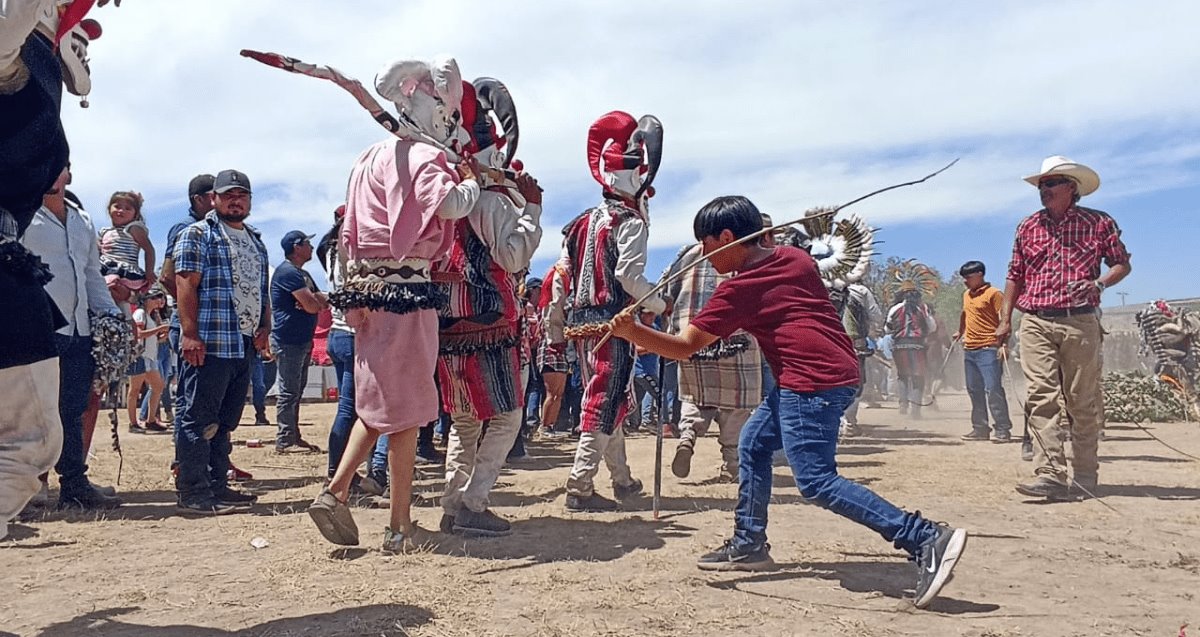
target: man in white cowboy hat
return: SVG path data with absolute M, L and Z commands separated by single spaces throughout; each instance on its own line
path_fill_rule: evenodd
M 1118 225 L 1107 213 L 1077 205 L 1080 198 L 1096 191 L 1101 181 L 1096 172 L 1061 155 L 1044 159 L 1040 172 L 1024 179 L 1038 188 L 1043 207 L 1018 225 L 996 337 L 1003 343 L 1011 333 L 1011 316 L 1014 305 L 1024 313 L 1019 333 L 1022 363 L 1028 383 L 1026 419 L 1040 446 L 1034 481 L 1017 485 L 1018 493 L 1039 498 L 1062 499 L 1091 493 L 1097 482 L 1098 465 L 1097 452 L 1099 432 L 1103 416 L 1101 388 L 1101 330 L 1097 310 L 1102 292 L 1125 278 L 1131 270 L 1130 256 L 1121 240 Z M 1069 482 L 1065 455 L 1060 436 L 1060 393 L 1071 423 L 1073 482 Z M 1101 274 L 1101 260 L 1109 267 Z M 1072 493 L 1069 483 L 1082 493 Z

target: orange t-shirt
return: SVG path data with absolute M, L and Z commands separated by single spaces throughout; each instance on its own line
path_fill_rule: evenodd
M 976 291 L 965 291 L 963 298 L 963 311 L 965 315 L 965 329 L 963 337 L 963 344 L 965 349 L 978 349 L 995 345 L 995 331 L 999 325 L 1001 308 L 1003 300 L 1003 293 L 986 283 Z

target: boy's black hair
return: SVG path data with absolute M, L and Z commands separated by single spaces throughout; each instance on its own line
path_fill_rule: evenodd
M 739 239 L 759 231 L 764 227 L 761 213 L 749 199 L 743 196 L 720 196 L 705 204 L 697 213 L 694 220 L 694 234 L 698 241 L 706 237 L 718 237 L 723 230 L 730 230 L 734 237 Z
M 986 274 L 986 269 L 984 263 L 973 260 L 967 262 L 960 267 L 959 274 L 964 277 L 968 275 L 977 273 L 982 274 Z

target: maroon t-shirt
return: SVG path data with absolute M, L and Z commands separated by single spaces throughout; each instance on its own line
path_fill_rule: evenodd
M 781 388 L 799 392 L 809 392 L 856 385 L 859 381 L 858 361 L 852 344 L 831 302 L 813 259 L 801 249 L 790 247 L 777 247 L 772 255 L 720 284 L 712 297 L 690 324 L 698 329 L 724 339 L 742 328 L 756 338 Z

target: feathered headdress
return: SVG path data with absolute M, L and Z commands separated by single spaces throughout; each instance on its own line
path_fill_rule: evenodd
M 915 291 L 920 291 L 923 297 L 932 297 L 940 287 L 941 281 L 939 275 L 929 267 L 914 259 L 909 259 L 889 267 L 886 272 L 883 284 L 883 292 L 884 302 L 889 305 L 895 302 L 902 292 Z
M 801 240 L 818 265 L 821 275 L 832 288 L 841 289 L 852 283 L 858 282 L 865 274 L 874 253 L 874 230 L 861 218 L 851 213 L 846 214 L 842 219 L 834 222 L 835 208 L 811 208 L 801 223 L 808 238 Z

